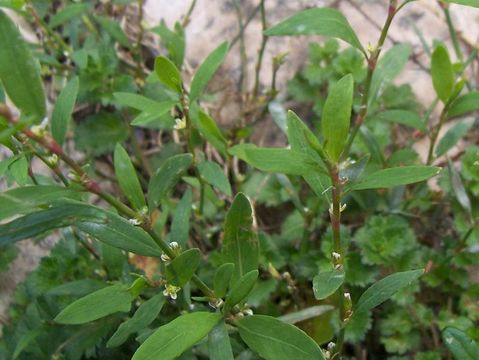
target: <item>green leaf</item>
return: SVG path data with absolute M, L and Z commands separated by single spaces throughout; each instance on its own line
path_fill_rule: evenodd
M 228 196 L 232 196 L 232 192 L 230 183 L 222 168 L 218 164 L 214 162 L 204 161 L 198 165 L 198 169 L 201 176 L 210 184 L 218 189 L 224 193 Z
M 313 8 L 299 12 L 267 30 L 263 33 L 268 36 L 285 36 L 308 35 L 320 35 L 334 37 L 343 40 L 364 53 L 365 52 L 358 38 L 343 14 L 337 10 L 332 8 Z
M 415 113 L 411 111 L 403 110 L 391 110 L 378 113 L 374 118 L 381 121 L 385 121 L 399 124 L 407 126 L 416 129 L 420 130 L 425 133 L 427 129 L 422 119 Z
M 287 133 L 288 141 L 293 151 L 297 151 L 306 154 L 318 163 L 318 171 L 322 174 L 315 174 L 303 175 L 304 179 L 318 196 L 323 196 L 330 183 L 330 179 L 327 170 L 318 153 L 311 145 L 312 141 L 316 141 L 316 146 L 322 147 L 321 146 L 315 136 L 303 121 L 292 111 L 288 111 L 287 122 Z
M 234 199 L 230 209 L 226 215 L 224 226 L 224 231 L 222 255 L 224 263 L 234 263 L 235 269 L 232 282 L 235 283 L 244 275 L 249 272 L 258 268 L 259 250 L 258 240 L 256 234 L 253 229 L 253 211 L 252 206 L 247 197 L 243 193 L 238 193 Z
M 185 47 L 185 37 L 184 30 L 180 23 L 176 22 L 174 27 L 174 31 L 170 30 L 167 26 L 164 20 L 162 19 L 159 26 L 155 27 L 149 30 L 159 35 L 161 40 L 162 45 L 168 50 L 168 57 L 175 63 L 178 68 L 181 68 L 184 59 Z
M 473 91 L 466 94 L 455 99 L 450 106 L 448 113 L 448 118 L 457 117 L 466 114 L 470 112 L 479 110 L 479 91 Z
M 293 324 L 305 321 L 306 320 L 318 317 L 335 309 L 335 307 L 330 305 L 318 305 L 310 307 L 294 312 L 286 314 L 278 318 L 280 320 L 286 323 Z
M 202 135 L 206 138 L 208 142 L 216 148 L 222 155 L 226 156 L 227 152 L 227 141 L 220 129 L 218 127 L 215 121 L 207 114 L 201 111 L 200 111 L 198 115 L 198 129 Z
M 159 169 L 155 172 L 150 180 L 148 187 L 148 203 L 151 211 L 159 205 L 159 204 L 167 194 L 175 185 L 184 172 L 189 168 L 192 163 L 193 158 L 191 154 L 180 154 L 168 158 Z
M 56 14 L 52 16 L 47 25 L 52 29 L 68 21 L 78 17 L 85 14 L 88 10 L 90 4 L 80 3 L 75 4 L 71 4 L 66 6 Z
M 167 282 L 170 284 L 180 287 L 184 286 L 193 276 L 200 263 L 201 258 L 201 254 L 199 249 L 196 248 L 185 251 L 171 261 L 166 267 L 165 273 Z
M 453 91 L 455 79 L 453 67 L 449 55 L 448 50 L 444 46 L 440 45 L 435 48 L 435 49 L 432 55 L 431 72 L 433 84 L 435 90 L 440 100 L 444 103 L 448 101 Z
M 439 167 L 429 166 L 406 166 L 402 167 L 396 167 L 380 170 L 374 173 L 365 176 L 358 182 L 350 185 L 347 189 L 350 190 L 362 190 L 367 189 L 388 188 L 420 182 L 426 180 L 439 174 L 441 169 Z
M 192 192 L 189 187 L 185 192 L 180 202 L 174 212 L 171 226 L 170 237 L 170 241 L 175 241 L 181 246 L 185 246 L 188 240 L 189 236 L 190 225 L 190 221 L 192 206 Z
M 138 349 L 133 356 L 132 360 L 153 360 L 157 359 L 166 360 L 171 360 L 175 359 L 207 335 L 222 318 L 221 314 L 217 313 L 196 312 L 180 316 L 169 323 L 162 326 L 151 335 Z
M 64 142 L 65 136 L 67 131 L 76 100 L 79 88 L 79 77 L 73 77 L 66 85 L 59 95 L 52 114 L 51 127 L 53 137 L 61 146 Z
M 230 309 L 241 302 L 246 299 L 253 289 L 256 283 L 259 274 L 258 270 L 252 270 L 244 275 L 235 283 L 226 297 L 224 309 L 224 313 L 228 313 Z
M 77 300 L 65 308 L 55 317 L 54 321 L 61 324 L 71 324 L 69 325 L 82 324 L 96 320 L 117 312 L 128 312 L 131 307 L 131 303 L 134 299 L 128 290 L 128 285 L 118 284 L 103 288 Z
M 182 89 L 181 82 L 181 75 L 175 64 L 165 57 L 160 56 L 155 59 L 155 71 L 161 83 L 177 93 L 181 93 Z
M 44 333 L 45 333 L 45 328 L 41 327 L 38 328 L 33 330 L 29 330 L 23 335 L 21 337 L 18 341 L 11 359 L 16 360 L 21 354 L 28 346 L 28 345 L 40 335 Z
M 173 100 L 170 100 L 159 102 L 138 94 L 122 92 L 117 92 L 113 94 L 116 102 L 120 105 L 133 108 L 147 114 L 154 115 L 157 117 L 159 117 L 169 112 L 173 106 L 177 105 L 177 101 Z M 132 125 L 139 125 L 137 118 L 132 123 Z
M 313 289 L 314 295 L 317 300 L 321 300 L 325 299 L 336 292 L 337 289 L 343 284 L 345 277 L 344 271 L 333 270 L 329 271 L 322 272 L 313 278 Z
M 281 148 L 259 148 L 251 144 L 240 144 L 229 149 L 229 153 L 234 156 L 236 156 L 251 165 L 263 171 L 293 175 L 312 175 L 320 171 L 320 165 L 307 155 L 297 151 Z
M 225 295 L 230 283 L 232 277 L 234 272 L 235 266 L 233 263 L 224 263 L 216 270 L 214 278 L 214 289 L 215 295 L 219 298 L 223 298 Z
M 236 322 L 241 337 L 250 348 L 266 360 L 289 360 L 293 359 L 312 360 L 324 359 L 323 353 L 314 340 L 301 330 L 296 327 L 269 316 L 259 315 L 252 315 L 244 318 Z
M 398 44 L 389 49 L 379 60 L 372 77 L 368 103 L 370 105 L 375 102 L 383 89 L 397 77 L 401 72 L 409 59 L 412 50 L 410 44 Z
M 451 187 L 459 203 L 466 212 L 471 220 L 473 217 L 471 201 L 462 180 L 459 172 L 455 168 L 450 159 L 448 159 L 448 166 L 449 176 L 451 184 Z
M 41 207 L 48 205 L 63 198 L 73 198 L 77 197 L 82 193 L 74 189 L 51 185 L 40 185 L 36 186 L 27 186 L 13 189 L 0 193 L 0 221 L 19 214 L 24 214 L 36 211 Z
M 479 0 L 444 0 L 449 3 L 454 3 L 462 5 L 470 6 L 474 7 L 479 8 Z
M 127 320 L 121 324 L 116 331 L 107 342 L 107 347 L 117 347 L 124 343 L 132 333 L 138 332 L 144 329 L 156 319 L 160 312 L 165 302 L 164 296 L 160 293 L 151 298 L 139 306 L 132 318 Z
M 234 358 L 228 333 L 226 327 L 225 322 L 221 320 L 213 329 L 209 334 L 208 340 L 209 360 L 234 360 Z
M 455 125 L 447 131 L 445 135 L 441 138 L 435 150 L 436 156 L 438 157 L 444 154 L 454 146 L 455 146 L 462 137 L 466 135 L 473 124 L 473 122 L 466 123 L 462 122 Z
M 443 331 L 442 335 L 444 343 L 448 349 L 453 355 L 456 360 L 475 360 L 479 359 L 479 347 L 477 343 L 466 335 L 464 332 L 458 329 L 450 327 L 446 327 Z
M 26 115 L 34 116 L 36 121 L 42 120 L 45 116 L 46 112 L 45 97 L 40 72 L 40 68 L 37 62 L 34 58 L 27 44 L 22 37 L 15 23 L 0 9 L 0 80 L 8 96 L 15 105 L 18 108 Z
M 120 26 L 118 22 L 113 20 L 108 17 L 104 16 L 94 16 L 94 19 L 105 31 L 109 35 L 116 41 L 121 45 L 131 50 L 132 46 L 127 36 L 123 30 Z
M 127 220 L 115 214 L 96 207 L 84 204 L 71 202 L 72 203 L 61 204 L 53 206 L 45 210 L 35 212 L 16 219 L 8 223 L 0 225 L 0 247 L 9 244 L 41 234 L 49 230 L 60 228 L 72 225 L 105 243 L 118 248 L 141 255 L 148 256 L 161 256 L 161 250 L 151 237 L 143 230 L 130 224 Z
M 359 313 L 368 311 L 373 308 L 378 306 L 392 297 L 397 292 L 401 289 L 409 285 L 425 273 L 423 269 L 418 270 L 414 270 L 395 273 L 384 278 L 375 283 L 364 292 L 359 299 L 355 309 L 354 308 L 354 313 Z
M 142 188 L 133 165 L 128 154 L 121 144 L 117 143 L 114 154 L 114 163 L 115 173 L 121 189 L 135 209 L 140 210 L 146 206 L 146 204 Z
M 333 85 L 332 85 L 324 106 L 321 122 L 322 128 L 322 134 L 324 138 L 326 152 L 335 163 L 338 160 L 345 145 L 349 130 L 352 107 L 354 84 L 352 75 L 348 74 Z
M 196 100 L 204 90 L 208 83 L 216 72 L 223 62 L 228 51 L 228 42 L 224 42 L 219 46 L 211 53 L 208 56 L 198 69 L 192 81 L 191 86 L 189 97 L 190 103 Z

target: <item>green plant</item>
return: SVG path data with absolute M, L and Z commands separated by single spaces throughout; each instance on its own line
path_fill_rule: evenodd
M 195 5 L 194 0 L 186 17 L 171 30 L 163 22 L 153 29 L 143 29 L 141 9 L 134 42 L 111 17 L 125 2 L 55 4 L 8 1 L 0 2 L 35 24 L 45 37 L 38 50 L 25 43 L 11 19 L 0 9 L 0 78 L 3 90 L 21 113 L 18 117 L 6 103 L 0 104 L 0 142 L 12 154 L 0 163 L 0 173 L 11 186 L 0 195 L 0 246 L 6 250 L 0 258 L 3 267 L 15 256 L 15 242 L 61 229 L 61 241 L 19 288 L 0 346 L 0 354 L 6 358 L 197 359 L 263 358 L 275 360 L 299 358 L 316 359 L 364 358 L 364 348 L 370 356 L 424 359 L 442 358 L 447 350 L 458 359 L 477 358 L 477 287 L 467 274 L 477 262 L 477 147 L 467 149 L 460 173 L 450 160 L 444 170 L 432 165 L 470 129 L 460 122 L 440 138 L 440 130 L 448 120 L 478 110 L 478 92 L 468 90 L 475 85 L 466 75 L 470 61 L 464 59 L 446 3 L 442 3 L 459 64 L 453 64 L 446 46 L 437 43 L 431 55 L 431 77 L 438 98 L 424 115 L 409 86 L 392 84 L 411 54 L 409 45 L 399 44 L 382 53 L 393 17 L 411 1 L 390 0 L 386 20 L 376 45 L 365 49 L 344 16 L 334 8 L 307 9 L 269 28 L 264 0 L 258 6 L 264 31 L 252 86 L 240 78 L 240 114 L 232 129 L 218 126 L 208 103 L 215 101 L 210 83 L 232 46 L 223 42 L 201 62 L 188 86 L 184 70 L 185 30 Z M 313 130 L 294 111 L 283 112 L 274 78 L 285 58 L 279 55 L 273 60 L 273 81 L 267 89 L 260 88 L 263 55 L 269 37 L 313 34 L 341 40 L 353 46 L 339 53 L 337 40 L 311 45 L 310 62 L 289 84 L 289 94 L 298 101 L 312 102 L 315 115 Z M 259 121 L 267 121 L 268 108 L 287 137 L 289 147 L 263 148 L 247 142 Z M 394 137 L 398 129 L 406 133 L 421 132 L 430 139 L 425 165 L 407 142 Z M 47 76 L 62 82 L 51 116 L 46 115 L 44 83 Z M 159 57 L 142 44 L 146 32 L 159 34 L 164 50 Z M 242 67 L 246 69 L 243 30 L 247 25 L 235 0 L 240 30 L 238 37 Z M 432 190 L 424 181 L 439 175 L 442 194 Z M 432 111 L 439 101 L 443 106 L 437 123 L 428 124 Z M 42 162 L 49 175 L 39 175 L 31 163 Z M 80 162 L 72 152 L 71 144 L 86 157 Z M 451 1 L 477 7 L 476 0 Z

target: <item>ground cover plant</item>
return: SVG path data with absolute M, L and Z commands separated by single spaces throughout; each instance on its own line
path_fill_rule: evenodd
M 7 187 L 0 195 L 0 270 L 6 270 L 16 255 L 16 242 L 28 239 L 39 241 L 51 233 L 59 237 L 57 244 L 17 289 L 0 340 L 0 358 L 11 359 L 303 359 L 479 359 L 479 308 L 477 203 L 479 199 L 479 151 L 474 113 L 479 107 L 477 84 L 477 47 L 463 48 L 449 13 L 449 2 L 479 8 L 477 0 L 439 1 L 450 32 L 450 43 L 424 44 L 430 55 L 428 69 L 437 99 L 431 104 L 421 104 L 414 98 L 414 85 L 392 82 L 411 58 L 410 44 L 400 44 L 384 49 L 390 25 L 402 8 L 416 5 L 414 0 L 390 0 L 380 38 L 365 47 L 342 13 L 333 8 L 309 8 L 271 25 L 262 0 L 252 14 L 262 19 L 263 31 L 252 84 L 245 82 L 245 71 L 232 90 L 212 80 L 235 44 L 239 44 L 242 69 L 246 69 L 244 30 L 250 19 L 241 18 L 237 1 L 239 36 L 220 44 L 191 72 L 185 65 L 185 29 L 194 13 L 195 0 L 183 18 L 170 28 L 163 22 L 149 29 L 143 24 L 142 1 L 0 1 L 0 142 L 7 155 L 0 163 L 0 174 Z M 270 37 L 322 35 L 320 42 L 311 42 L 309 59 L 283 90 L 276 88 L 276 74 L 289 57 L 278 53 L 270 70 L 263 65 L 264 50 Z M 287 138 L 286 146 L 260 147 L 251 142 L 260 122 Z M 225 106 L 221 93 L 235 92 L 240 111 L 222 127 L 216 120 Z M 40 41 L 31 45 L 22 36 L 10 14 L 33 24 Z M 413 143 L 424 136 L 430 144 L 424 161 L 412 147 Z M 132 31 L 125 31 L 117 20 L 136 8 Z M 464 138 L 472 144 L 451 158 L 449 150 Z M 152 34 L 160 36 L 161 49 L 145 45 Z M 270 87 L 260 85 L 264 72 L 273 73 Z M 440 129 L 455 121 L 445 134 Z

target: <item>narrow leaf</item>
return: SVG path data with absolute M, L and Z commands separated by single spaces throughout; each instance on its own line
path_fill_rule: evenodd
M 224 193 L 228 196 L 232 196 L 232 192 L 230 183 L 222 168 L 218 164 L 213 162 L 206 161 L 199 164 L 198 167 L 201 176 L 210 184 L 218 189 Z
M 170 100 L 159 102 L 138 94 L 123 92 L 117 92 L 113 94 L 116 102 L 120 105 L 133 108 L 137 110 L 151 114 L 156 114 L 158 117 L 168 112 L 178 101 Z
M 192 206 L 192 192 L 189 187 L 185 192 L 181 200 L 178 205 L 173 214 L 173 218 L 169 238 L 170 238 L 170 242 L 175 241 L 181 246 L 185 246 L 188 240 L 189 236 L 190 225 L 190 221 Z
M 171 284 L 180 287 L 184 286 L 191 278 L 194 274 L 200 263 L 201 258 L 201 254 L 199 249 L 194 248 L 189 250 L 185 251 L 171 261 L 166 267 L 165 273 L 168 284 Z
M 204 90 L 208 83 L 216 72 L 223 62 L 228 51 L 228 42 L 224 42 L 219 46 L 211 53 L 208 56 L 202 64 L 198 69 L 192 81 L 191 86 L 189 97 L 190 103 L 196 100 Z
M 443 331 L 442 336 L 445 344 L 448 349 L 453 355 L 456 360 L 475 360 L 479 359 L 479 347 L 477 343 L 466 335 L 464 332 L 458 329 L 450 327 L 448 327 Z
M 258 275 L 259 274 L 258 270 L 252 270 L 241 277 L 234 285 L 229 293 L 226 298 L 224 312 L 227 313 L 231 308 L 245 300 L 252 290 L 257 281 Z
M 446 2 L 451 3 L 455 3 L 457 4 L 469 6 L 479 8 L 479 0 L 445 0 Z
M 142 188 L 137 176 L 137 174 L 128 154 L 121 144 L 117 143 L 114 154 L 114 166 L 117 179 L 123 192 L 135 209 L 140 210 L 146 206 Z
M 88 11 L 89 5 L 84 3 L 79 3 L 75 4 L 71 4 L 66 6 L 60 11 L 51 17 L 47 25 L 52 29 L 68 21 L 78 17 L 84 14 Z
M 403 110 L 390 110 L 382 112 L 375 116 L 375 119 L 382 121 L 386 121 L 395 123 L 403 125 L 426 132 L 427 129 L 422 119 L 415 113 L 411 111 Z
M 141 331 L 154 321 L 159 314 L 165 302 L 164 296 L 160 293 L 151 298 L 139 306 L 132 318 L 127 320 L 121 324 L 116 331 L 107 342 L 107 347 L 117 347 L 124 343 L 129 337 L 133 333 Z
M 26 115 L 34 116 L 36 121 L 42 120 L 46 113 L 45 97 L 40 72 L 40 68 L 37 62 L 34 58 L 27 44 L 22 37 L 16 25 L 1 9 L 0 11 L 0 79 L 4 89 L 11 101 Z
M 479 110 L 479 91 L 473 91 L 459 97 L 453 101 L 449 109 L 448 113 L 448 117 L 452 118 L 453 117 L 457 117 L 466 114 L 470 112 Z
M 123 284 L 117 284 L 101 289 L 77 300 L 68 306 L 57 315 L 54 321 L 61 324 L 82 324 L 93 321 L 117 312 L 129 312 L 133 298 L 128 290 L 128 286 Z
M 69 81 L 61 92 L 53 109 L 51 127 L 53 137 L 61 146 L 64 142 L 65 136 L 70 122 L 72 113 L 74 109 L 75 104 L 79 88 L 79 77 L 74 77 Z
M 235 271 L 233 277 L 233 284 L 237 281 L 244 275 L 249 272 L 258 268 L 259 249 L 258 240 L 256 234 L 253 230 L 253 209 L 247 197 L 240 192 L 235 198 L 229 210 L 226 215 L 224 226 L 224 231 L 222 255 L 224 263 L 233 263 L 235 266 Z
M 431 72 L 433 84 L 435 90 L 440 100 L 444 103 L 448 101 L 451 95 L 454 88 L 454 72 L 452 64 L 449 55 L 448 50 L 443 46 L 441 45 L 436 47 L 432 55 Z
M 455 125 L 447 131 L 444 135 L 440 140 L 435 150 L 436 156 L 438 157 L 443 155 L 458 143 L 461 138 L 466 135 L 473 124 L 473 122 L 466 123 L 462 122 Z
M 200 111 L 198 117 L 198 129 L 202 135 L 206 138 L 208 142 L 216 148 L 222 155 L 227 156 L 227 141 L 223 134 L 216 123 L 213 118 L 204 112 Z
M 349 190 L 358 190 L 382 188 L 388 188 L 420 182 L 426 180 L 439 174 L 440 168 L 432 166 L 405 166 L 403 167 L 395 167 L 377 171 L 377 172 L 364 176 L 359 182 L 355 183 L 348 187 Z
M 251 165 L 263 171 L 293 175 L 312 175 L 320 171 L 320 165 L 309 156 L 300 152 L 292 150 L 280 148 L 259 148 L 251 144 L 243 144 L 241 145 L 237 145 L 229 149 L 229 154 L 236 156 Z
M 105 30 L 105 32 L 121 45 L 127 48 L 132 48 L 131 44 L 127 36 L 119 24 L 119 23 L 105 16 L 94 16 L 95 21 Z
M 375 283 L 364 292 L 359 299 L 355 309 L 354 308 L 354 313 L 359 313 L 368 311 L 373 308 L 378 306 L 389 299 L 397 292 L 404 287 L 407 286 L 416 280 L 422 275 L 424 274 L 424 269 L 416 270 L 395 273 L 384 278 Z
M 224 320 L 217 324 L 209 334 L 208 340 L 208 344 L 209 356 L 210 360 L 233 360 L 234 358 L 228 333 Z
M 332 8 L 313 8 L 299 12 L 265 31 L 265 35 L 270 36 L 286 36 L 309 35 L 320 35 L 338 38 L 346 42 L 355 47 L 364 53 L 365 52 L 358 38 L 343 14 L 337 10 Z
M 223 298 L 225 295 L 229 285 L 234 272 L 235 267 L 233 263 L 224 263 L 216 270 L 214 280 L 214 289 L 215 295 L 219 298 Z
M 294 359 L 313 360 L 324 359 L 323 353 L 314 340 L 301 330 L 296 327 L 269 316 L 259 315 L 254 315 L 243 318 L 236 323 L 241 337 L 249 347 L 263 358 L 267 360 L 289 360 Z
M 148 203 L 151 210 L 157 207 L 170 190 L 171 190 L 185 171 L 190 167 L 193 158 L 191 154 L 180 154 L 168 158 L 159 169 L 155 172 L 150 180 L 148 187 Z
M 336 162 L 339 158 L 346 142 L 349 131 L 353 97 L 353 76 L 350 74 L 344 77 L 331 87 L 324 106 L 321 122 L 323 135 L 325 144 L 325 149 L 332 160 Z
M 343 271 L 335 270 L 330 271 L 322 272 L 313 278 L 313 289 L 314 295 L 317 300 L 321 300 L 325 299 L 336 292 L 336 290 L 344 283 L 345 276 Z
M 162 326 L 151 335 L 138 349 L 133 356 L 132 360 L 152 360 L 156 359 L 167 360 L 171 360 L 175 359 L 207 335 L 221 319 L 221 314 L 216 313 L 197 312 L 179 316 L 169 323 Z
M 159 78 L 160 82 L 172 90 L 180 94 L 182 90 L 181 87 L 181 75 L 175 64 L 165 57 L 160 56 L 155 59 L 155 72 Z

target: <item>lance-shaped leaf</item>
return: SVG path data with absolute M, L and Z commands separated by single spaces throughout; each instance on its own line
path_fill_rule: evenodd
M 181 93 L 182 90 L 181 85 L 181 75 L 176 65 L 167 58 L 163 56 L 158 56 L 155 61 L 155 71 L 161 83 L 177 93 Z
M 82 193 L 74 189 L 51 185 L 38 185 L 36 186 L 29 186 L 16 188 L 0 193 L 0 221 L 19 214 L 24 214 L 36 211 L 41 207 L 50 204 L 63 198 L 77 198 Z
M 54 28 L 74 18 L 76 18 L 86 13 L 89 8 L 89 4 L 76 3 L 78 4 L 72 4 L 68 5 L 63 8 L 49 19 L 48 26 L 53 29 Z
M 258 268 L 259 248 L 257 236 L 253 229 L 253 208 L 245 194 L 239 193 L 235 198 L 226 216 L 224 227 L 224 231 L 222 255 L 224 263 L 233 263 L 236 267 L 233 275 L 232 282 L 235 283 L 244 275 L 249 272 Z
M 210 360 L 234 360 L 234 358 L 228 332 L 224 321 L 220 321 L 213 329 L 209 334 L 208 339 L 208 344 L 209 356 Z
M 236 282 L 234 284 L 226 298 L 224 309 L 224 313 L 228 313 L 231 308 L 245 300 L 252 290 L 257 281 L 258 275 L 259 274 L 258 270 L 252 270 L 244 275 Z
M 224 263 L 216 270 L 214 278 L 214 290 L 216 297 L 223 298 L 227 290 L 234 272 L 235 267 L 233 263 Z
M 12 101 L 25 115 L 29 115 L 34 117 L 36 121 L 42 120 L 46 114 L 45 97 L 40 72 L 40 68 L 37 62 L 34 58 L 27 44 L 22 37 L 16 25 L 1 9 L 0 12 L 0 79 L 4 89 Z
M 422 119 L 415 112 L 404 110 L 389 110 L 377 114 L 374 118 L 380 121 L 386 121 L 395 123 L 403 125 L 426 132 L 427 129 Z
M 432 55 L 431 72 L 433 84 L 435 90 L 440 100 L 444 103 L 448 101 L 453 91 L 454 87 L 454 72 L 452 64 L 449 55 L 448 50 L 443 46 L 441 45 L 436 47 Z
M 240 144 L 229 149 L 229 154 L 236 156 L 251 165 L 263 171 L 293 175 L 312 175 L 320 172 L 321 166 L 314 159 L 303 153 L 293 150 L 281 148 L 259 148 L 251 144 Z
M 196 100 L 204 90 L 208 83 L 216 72 L 223 62 L 228 51 L 228 43 L 224 42 L 219 46 L 211 53 L 208 56 L 198 69 L 192 81 L 191 86 L 189 97 L 190 103 Z
M 119 346 L 125 342 L 131 334 L 141 331 L 154 321 L 160 312 L 165 302 L 164 296 L 160 293 L 151 298 L 139 306 L 132 318 L 127 320 L 121 324 L 116 331 L 107 342 L 107 347 L 115 347 Z
M 63 144 L 65 137 L 71 118 L 72 113 L 74 109 L 75 104 L 79 88 L 79 81 L 78 77 L 73 77 L 66 85 L 59 95 L 52 114 L 52 119 L 51 128 L 53 137 L 59 144 Z
M 171 284 L 180 287 L 184 286 L 191 278 L 194 274 L 200 263 L 201 258 L 201 254 L 199 249 L 193 248 L 195 249 L 190 249 L 182 253 L 171 261 L 166 267 L 165 273 L 168 284 Z
M 162 200 L 174 186 L 185 171 L 190 167 L 193 158 L 191 154 L 181 154 L 170 157 L 166 160 L 159 169 L 155 172 L 150 180 L 148 187 L 148 203 L 151 210 L 157 207 Z
M 121 284 L 117 284 L 96 291 L 88 295 L 77 300 L 68 306 L 58 314 L 54 320 L 58 323 L 65 324 L 82 324 L 93 321 L 117 312 L 127 312 L 130 310 L 131 304 L 134 298 L 128 290 L 128 285 Z
M 344 281 L 345 275 L 343 271 L 335 270 L 328 271 L 322 272 L 313 278 L 313 289 L 314 295 L 317 300 L 325 299 L 336 292 L 337 289 L 342 285 Z
M 350 74 L 344 77 L 331 87 L 330 91 L 325 103 L 321 121 L 322 129 L 325 145 L 325 149 L 331 159 L 335 162 L 338 160 L 345 145 L 349 130 L 351 116 L 353 96 L 353 76 Z
M 185 246 L 188 240 L 190 228 L 190 221 L 192 206 L 192 192 L 190 187 L 185 192 L 181 200 L 178 205 L 174 211 L 173 216 L 169 238 L 170 242 L 177 242 L 181 246 Z
M 228 179 L 223 170 L 218 164 L 214 162 L 204 161 L 198 165 L 198 169 L 202 177 L 210 184 L 218 189 L 224 193 L 228 196 L 231 196 L 232 194 L 231 186 Z
M 449 109 L 448 113 L 448 117 L 455 117 L 460 116 L 466 114 L 470 112 L 479 110 L 479 91 L 473 91 L 461 96 L 456 98 L 452 103 Z
M 199 110 L 197 123 L 196 125 L 200 133 L 205 137 L 207 141 L 219 151 L 222 155 L 227 156 L 227 141 L 223 134 L 216 123 L 213 118 L 207 114 Z
M 472 121 L 468 123 L 462 122 L 457 124 L 450 128 L 444 135 L 440 140 L 436 148 L 435 153 L 438 158 L 446 153 L 459 142 L 460 139 L 468 133 L 469 129 L 474 125 Z
M 396 167 L 380 170 L 374 173 L 365 176 L 358 182 L 346 187 L 349 190 L 362 190 L 367 189 L 388 188 L 420 182 L 428 179 L 439 174 L 441 168 L 432 166 L 406 166 L 402 167 Z
M 207 335 L 222 318 L 221 314 L 215 313 L 199 312 L 195 312 L 178 317 L 169 323 L 162 326 L 151 335 L 138 349 L 133 356 L 132 360 L 151 360 L 156 359 L 167 360 L 171 360 L 175 359 Z
M 479 8 L 479 0 L 445 0 L 446 2 L 451 3 L 455 3 L 457 4 L 469 6 Z
M 301 11 L 266 30 L 264 35 L 271 36 L 285 36 L 308 35 L 320 35 L 338 38 L 346 42 L 355 47 L 364 53 L 365 52 L 356 34 L 342 13 L 335 9 L 331 8 L 314 8 Z
M 373 308 L 378 306 L 389 299 L 397 292 L 404 287 L 410 284 L 424 274 L 423 268 L 418 270 L 415 270 L 395 273 L 380 280 L 367 289 L 360 297 L 354 311 L 355 314 L 368 311 Z
M 263 358 L 267 360 L 287 360 L 296 359 L 313 360 L 324 359 L 323 353 L 317 343 L 301 330 L 296 327 L 269 316 L 259 315 L 254 315 L 243 318 L 236 323 L 241 337 L 249 347 Z
M 144 195 L 134 167 L 126 150 L 118 143 L 116 144 L 114 155 L 114 164 L 116 176 L 123 192 L 126 196 L 131 204 L 138 210 L 139 210 L 146 206 Z
M 11 244 L 17 241 L 36 236 L 50 230 L 73 225 L 97 239 L 107 244 L 127 251 L 146 256 L 161 256 L 161 250 L 151 237 L 142 229 L 134 226 L 127 220 L 115 214 L 93 206 L 79 203 L 67 203 L 56 205 L 44 210 L 31 213 L 0 226 L 0 246 Z
M 479 359 L 479 347 L 477 343 L 468 336 L 462 331 L 458 329 L 452 327 L 448 327 L 443 331 L 442 336 L 445 344 L 448 349 L 453 355 L 456 360 L 474 360 Z

